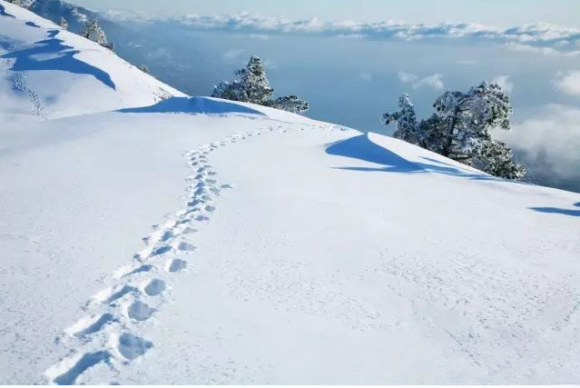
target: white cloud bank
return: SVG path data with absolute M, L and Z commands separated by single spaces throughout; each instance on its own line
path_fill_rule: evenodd
M 411 84 L 414 89 L 418 89 L 423 87 L 427 87 L 438 90 L 444 89 L 443 77 L 442 74 L 435 74 L 421 78 L 420 76 L 413 74 L 400 71 L 398 74 L 399 80 L 404 83 Z
M 358 23 L 350 21 L 334 22 L 316 18 L 300 20 L 266 17 L 248 13 L 241 13 L 234 15 L 219 15 L 209 16 L 191 15 L 162 19 L 173 21 L 195 29 L 218 30 L 249 34 L 291 34 L 316 35 L 371 39 L 376 40 L 413 40 L 438 38 L 443 39 L 456 38 L 491 40 L 506 44 L 514 44 L 511 49 L 530 50 L 548 47 L 560 52 L 577 51 L 580 46 L 580 29 L 564 27 L 545 23 L 531 24 L 504 29 L 480 24 L 470 23 L 410 24 L 392 20 L 370 23 Z M 136 13 L 122 13 L 112 11 L 104 14 L 108 17 L 117 20 L 153 21 L 157 19 Z
M 513 82 L 511 82 L 510 77 L 506 75 L 502 75 L 495 77 L 491 82 L 499 85 L 507 94 L 511 94 L 513 90 L 514 86 Z
M 580 70 L 575 70 L 562 73 L 559 73 L 553 83 L 557 89 L 564 93 L 568 95 L 576 96 L 580 96 Z
M 553 182 L 566 182 L 568 189 L 580 191 L 580 134 L 580 108 L 562 105 L 551 104 L 540 108 L 534 116 L 520 123 L 513 123 L 513 131 L 496 131 L 495 135 L 509 144 L 519 155 L 528 168 L 531 177 L 540 176 L 545 180 Z

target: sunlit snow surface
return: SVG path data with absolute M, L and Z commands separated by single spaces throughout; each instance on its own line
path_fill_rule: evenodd
M 123 62 L 105 49 L 62 31 L 49 23 L 0 0 L 0 53 L 3 76 L 0 85 L 0 247 L 3 259 L 0 275 L 0 383 L 254 384 L 376 384 L 577 383 L 580 379 L 580 262 L 580 194 L 503 181 L 424 150 L 387 137 L 360 132 L 261 107 L 200 97 L 188 98 Z M 55 44 L 41 42 L 53 39 L 66 48 L 32 60 L 26 68 L 16 68 L 15 55 Z M 158 102 L 158 89 L 174 97 Z M 79 73 L 66 66 L 82 61 Z M 68 64 L 56 69 L 54 60 Z

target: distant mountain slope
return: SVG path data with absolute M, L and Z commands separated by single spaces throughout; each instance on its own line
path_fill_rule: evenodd
M 81 7 L 59 0 L 34 0 L 29 9 L 42 17 L 58 23 L 62 17 L 68 21 L 70 31 L 78 33 L 84 30 L 84 24 L 87 19 L 98 20 L 100 25 L 106 33 L 108 38 L 115 46 L 115 51 L 117 55 L 135 65 L 147 65 L 152 73 L 166 83 L 173 85 L 190 94 L 203 92 L 208 93 L 213 87 L 220 74 L 225 74 L 226 70 L 221 63 L 210 63 L 200 52 L 200 41 L 186 32 L 178 25 L 160 23 L 148 24 L 136 24 L 129 21 L 119 22 L 113 21 L 104 16 Z M 163 30 L 163 34 L 159 34 L 159 30 Z
M 0 96 L 5 103 L 0 108 L 0 113 L 13 115 L 32 114 L 47 118 L 70 116 L 151 104 L 169 96 L 184 96 L 180 92 L 164 84 L 121 59 L 108 50 L 75 34 L 65 31 L 31 12 L 2 1 L 6 13 L 15 17 L 1 16 L 0 31 L 0 70 L 3 74 L 0 84 Z M 19 104 L 23 100 L 27 100 L 29 104 Z

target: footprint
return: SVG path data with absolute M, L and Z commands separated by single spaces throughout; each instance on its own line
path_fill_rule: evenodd
M 147 264 L 142 264 L 144 265 L 136 266 L 129 266 L 123 267 L 115 272 L 114 277 L 118 279 L 119 279 L 131 276 L 139 273 L 148 272 L 152 270 L 154 266 Z
M 215 212 L 216 210 L 216 208 L 215 207 L 211 205 L 207 205 L 205 208 L 206 211 L 211 212 Z
M 161 246 L 159 247 L 155 247 L 152 252 L 152 256 L 156 256 L 164 254 L 170 251 L 172 247 L 168 246 Z
M 144 321 L 148 319 L 152 316 L 156 309 L 151 308 L 146 304 L 138 300 L 129 306 L 127 311 L 129 318 L 139 321 Z
M 46 374 L 50 381 L 58 385 L 71 385 L 75 384 L 77 378 L 90 368 L 102 362 L 109 363 L 111 355 L 108 351 L 98 351 L 96 352 L 83 354 L 78 360 L 75 358 L 68 359 L 59 364 L 52 370 L 48 370 Z M 61 370 L 65 368 L 65 372 Z M 53 377 L 54 373 L 57 375 Z
M 74 336 L 79 338 L 95 333 L 99 331 L 109 323 L 118 322 L 118 320 L 112 313 L 106 313 L 100 316 L 92 316 L 83 318 L 75 324 L 69 328 L 65 329 L 65 333 L 70 336 Z
M 183 241 L 178 243 L 176 248 L 181 251 L 190 252 L 195 251 L 197 248 L 193 245 L 189 243 Z
M 179 259 L 174 259 L 168 264 L 167 269 L 169 272 L 174 273 L 182 271 L 186 269 L 187 268 L 187 264 L 188 263 L 183 260 Z
M 117 348 L 121 355 L 128 360 L 133 360 L 143 355 L 150 349 L 153 347 L 153 343 L 142 338 L 133 335 L 128 333 L 124 333 L 119 337 L 118 344 Z
M 164 242 L 174 237 L 173 232 L 170 230 L 158 230 L 153 233 L 149 236 L 147 237 L 147 241 L 153 244 L 160 242 Z M 174 226 L 169 226 L 172 227 Z
M 135 255 L 135 258 L 138 260 L 146 259 L 147 258 L 164 254 L 170 251 L 172 247 L 164 245 L 163 245 L 161 246 L 150 246 L 142 250 L 142 251 Z
M 198 229 L 193 228 L 189 226 L 186 226 L 182 231 L 181 233 L 184 234 L 191 234 L 199 232 L 196 230 Z
M 129 285 L 119 286 L 105 289 L 93 296 L 92 300 L 98 303 L 108 304 L 112 303 L 126 295 L 130 293 L 134 293 L 137 289 Z
M 155 280 L 152 280 L 145 286 L 144 291 L 148 296 L 157 296 L 161 294 L 165 291 L 166 287 L 166 283 L 162 280 L 158 279 L 153 279 Z

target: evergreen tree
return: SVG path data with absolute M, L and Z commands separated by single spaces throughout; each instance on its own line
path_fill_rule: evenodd
M 97 20 L 90 20 L 85 23 L 85 29 L 81 35 L 86 38 L 95 42 L 104 47 L 114 51 L 114 45 L 108 42 L 106 35 L 103 29 L 98 24 Z
M 498 127 L 510 131 L 510 117 L 512 110 L 509 98 L 498 85 L 485 82 L 465 93 L 457 91 L 447 91 L 434 102 L 436 113 L 417 124 L 414 108 L 408 95 L 403 95 L 399 101 L 400 111 L 382 116 L 386 125 L 397 121 L 397 129 L 394 136 L 410 143 L 415 144 L 465 164 L 477 167 L 490 174 L 510 179 L 521 179 L 525 174 L 524 168 L 513 162 L 513 153 L 504 143 L 492 139 L 491 130 Z
M 69 26 L 69 25 L 67 21 L 64 17 L 61 17 L 59 23 L 60 27 L 65 30 L 68 30 Z
M 421 143 L 418 136 L 417 129 L 416 115 L 414 106 L 409 95 L 405 93 L 399 99 L 399 111 L 391 114 L 386 112 L 383 116 L 383 124 L 388 125 L 392 122 L 397 122 L 397 129 L 394 136 L 401 139 L 404 139 L 408 142 L 417 145 L 421 145 Z
M 280 97 L 265 105 L 268 105 L 274 108 L 294 113 L 299 113 L 306 112 L 309 108 L 309 104 L 305 101 L 294 95 L 290 95 L 288 96 Z
M 224 81 L 215 87 L 211 97 L 215 97 L 235 101 L 253 103 L 285 110 L 296 113 L 305 112 L 309 107 L 308 103 L 293 95 L 278 98 L 273 101 L 272 97 L 274 90 L 271 86 L 267 77 L 263 63 L 258 57 L 252 56 L 245 68 L 235 72 L 236 78 L 233 82 Z

